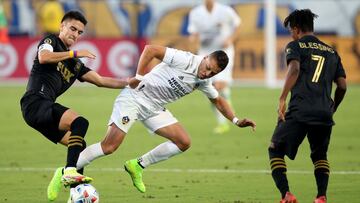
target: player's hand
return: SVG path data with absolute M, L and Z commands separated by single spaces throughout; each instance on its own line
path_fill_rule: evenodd
M 96 57 L 96 55 L 87 50 L 78 50 L 77 52 L 77 56 L 75 57 L 80 58 L 86 57 L 85 58 L 95 59 Z
M 141 81 L 137 79 L 134 77 L 133 77 L 129 79 L 129 86 L 134 89 L 138 86 Z
M 278 107 L 278 120 L 285 121 L 286 107 L 286 100 L 280 99 Z
M 242 128 L 244 127 L 248 127 L 248 126 L 252 127 L 252 130 L 255 131 L 256 129 L 256 123 L 253 121 L 249 119 L 245 118 L 241 120 L 239 120 L 236 124 L 236 125 Z

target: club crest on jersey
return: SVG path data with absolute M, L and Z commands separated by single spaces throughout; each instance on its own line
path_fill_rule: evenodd
M 122 119 L 122 124 L 125 124 L 123 125 L 127 124 L 130 120 L 128 116 L 124 116 Z
M 178 76 L 179 79 L 182 80 L 184 79 L 184 76 Z
M 53 41 L 49 38 L 46 38 L 44 41 L 44 43 L 49 44 L 53 43 L 51 42 Z
M 200 85 L 200 83 L 195 83 L 194 88 L 193 86 L 193 90 L 197 89 Z
M 291 48 L 287 48 L 285 52 L 287 53 L 285 54 L 291 54 L 292 51 Z

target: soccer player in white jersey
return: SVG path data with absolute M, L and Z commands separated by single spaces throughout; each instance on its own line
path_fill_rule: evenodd
M 231 105 L 230 99 L 231 97 L 230 86 L 232 82 L 232 73 L 234 61 L 234 52 L 235 52 L 233 43 L 237 35 L 237 34 L 241 20 L 234 10 L 229 6 L 218 3 L 213 0 L 204 0 L 204 4 L 198 6 L 192 9 L 189 15 L 189 20 L 188 31 L 190 34 L 190 41 L 195 42 L 199 42 L 200 47 L 199 47 L 198 53 L 201 57 L 216 50 L 222 50 L 226 52 L 229 58 L 229 62 L 225 70 L 212 78 L 213 84 L 223 98 L 224 97 Z M 224 133 L 229 130 L 229 125 L 225 117 L 213 107 L 218 123 L 213 132 L 219 134 Z
M 197 89 L 203 92 L 223 115 L 239 127 L 244 127 L 251 126 L 254 130 L 256 126 L 255 122 L 245 118 L 239 120 L 235 115 L 229 104 L 218 93 L 212 84 L 209 78 L 221 72 L 226 66 L 228 62 L 228 58 L 225 52 L 221 51 L 216 51 L 205 57 L 201 57 L 185 51 L 154 45 L 147 45 L 142 53 L 138 65 L 136 77 L 129 79 L 129 86 L 122 91 L 116 99 L 113 107 L 113 111 L 108 124 L 109 126 L 105 138 L 101 142 L 91 145 L 81 152 L 80 156 L 77 163 L 77 167 L 82 168 L 95 159 L 112 153 L 119 147 L 128 131 L 135 121 L 140 121 L 149 129 L 159 135 L 170 140 L 161 144 L 138 158 L 127 161 L 124 166 L 126 170 L 131 176 L 134 186 L 141 192 L 145 192 L 145 186 L 142 180 L 143 169 L 151 165 L 169 158 L 185 151 L 190 147 L 190 137 L 182 126 L 177 120 L 164 106 L 169 103 L 173 102 Z M 147 75 L 145 71 L 149 64 L 155 58 L 163 62 L 155 66 Z

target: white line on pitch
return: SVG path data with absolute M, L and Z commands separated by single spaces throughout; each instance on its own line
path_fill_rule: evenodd
M 272 172 L 269 170 L 248 170 L 226 169 L 146 169 L 146 171 L 153 172 L 158 172 L 181 173 L 232 173 L 253 174 L 269 174 Z M 0 171 L 7 172 L 36 172 L 49 171 L 53 171 L 56 169 L 54 168 L 43 168 L 21 167 L 0 167 Z M 90 171 L 98 172 L 105 171 L 115 171 L 113 172 L 120 171 L 124 171 L 124 169 L 120 168 L 88 168 L 85 170 Z M 360 171 L 331 171 L 331 174 L 342 175 L 360 175 Z M 301 170 L 290 170 L 286 173 L 295 174 L 313 174 L 313 171 Z

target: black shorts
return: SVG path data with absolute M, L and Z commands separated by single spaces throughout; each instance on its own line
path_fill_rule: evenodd
M 316 156 L 320 156 L 326 158 L 332 127 L 328 125 L 315 125 L 299 122 L 292 118 L 287 118 L 285 122 L 281 121 L 278 122 L 271 140 L 277 150 L 282 152 L 286 155 L 291 159 L 294 160 L 296 156 L 299 147 L 306 135 L 310 144 L 311 152 L 311 157 Z
M 59 126 L 60 120 L 63 114 L 68 108 L 61 105 L 57 103 L 55 103 L 51 100 L 35 94 L 30 94 L 32 95 L 27 95 L 22 98 L 20 102 L 23 117 L 27 124 L 41 133 L 48 139 L 53 142 L 56 143 L 60 141 L 67 132 L 59 130 Z

